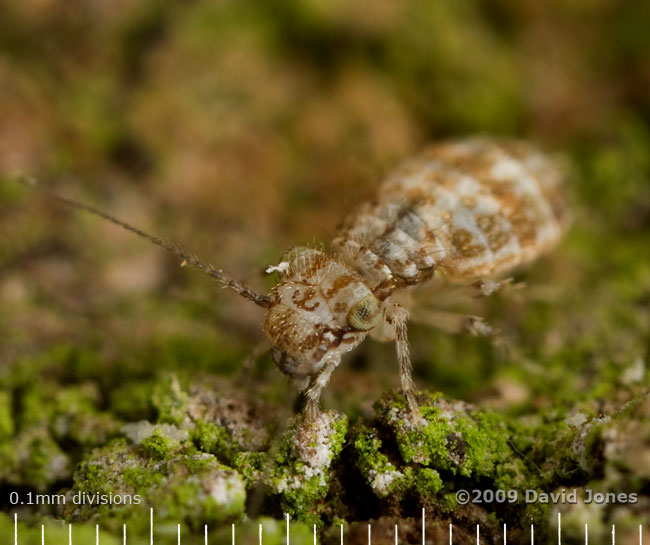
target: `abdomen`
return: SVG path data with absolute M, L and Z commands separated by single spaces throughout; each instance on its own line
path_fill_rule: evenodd
M 372 284 L 389 286 L 392 275 L 393 289 L 401 284 L 416 284 L 429 278 L 436 268 L 452 280 L 499 275 L 516 266 L 527 263 L 555 245 L 563 233 L 567 222 L 561 191 L 561 173 L 552 160 L 527 144 L 513 141 L 493 141 L 477 138 L 433 146 L 414 159 L 403 164 L 380 185 L 373 200 L 362 204 L 345 221 L 334 244 Z

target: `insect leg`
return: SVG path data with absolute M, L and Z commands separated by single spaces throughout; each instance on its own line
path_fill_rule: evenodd
M 520 288 L 522 285 L 513 283 L 513 278 L 509 277 L 501 280 L 495 280 L 484 278 L 478 280 L 472 283 L 470 287 L 473 293 L 473 297 L 478 298 L 483 297 L 487 297 L 509 286 Z
M 418 404 L 415 395 L 416 388 L 412 378 L 412 367 L 407 332 L 407 323 L 409 316 L 408 311 L 400 305 L 392 304 L 387 308 L 385 320 L 391 325 L 394 325 L 396 334 L 395 338 L 397 355 L 399 366 L 399 370 L 403 393 L 407 400 L 414 422 L 420 422 L 420 413 Z
M 446 332 L 455 334 L 459 333 L 468 334 L 474 336 L 482 336 L 489 337 L 493 335 L 493 330 L 490 325 L 486 323 L 484 319 L 478 316 L 420 307 L 415 309 L 413 313 L 413 321 L 424 324 Z
M 315 420 L 319 412 L 319 401 L 322 391 L 329 381 L 332 371 L 340 364 L 341 358 L 339 354 L 329 359 L 317 373 L 311 379 L 309 385 L 305 391 L 306 403 L 305 409 L 308 419 Z

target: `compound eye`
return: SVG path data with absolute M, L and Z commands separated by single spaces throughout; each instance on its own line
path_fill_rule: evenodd
M 351 327 L 358 330 L 367 331 L 373 329 L 378 324 L 381 319 L 380 304 L 378 300 L 372 295 L 368 295 L 352 307 L 348 313 L 346 320 Z

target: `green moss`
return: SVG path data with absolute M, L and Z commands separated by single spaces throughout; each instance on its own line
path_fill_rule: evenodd
M 145 451 L 150 457 L 164 460 L 169 458 L 171 454 L 178 450 L 180 445 L 179 441 L 166 437 L 162 433 L 161 428 L 156 428 L 151 436 L 145 438 L 142 442 L 142 446 Z
M 20 434 L 15 444 L 18 453 L 16 469 L 19 473 L 10 477 L 12 481 L 36 488 L 40 491 L 44 491 L 52 484 L 69 478 L 72 470 L 69 457 L 53 439 L 43 429 L 34 429 Z
M 494 475 L 496 462 L 512 458 L 513 453 L 508 444 L 508 431 L 503 423 L 502 418 L 495 414 L 471 409 L 459 402 L 446 402 L 437 395 L 426 395 L 426 403 L 421 405 L 422 416 L 426 422 L 420 429 L 413 426 L 402 398 L 393 393 L 382 397 L 375 406 L 378 418 L 382 424 L 390 428 L 395 437 L 403 461 L 408 464 L 414 463 L 468 477 L 490 477 Z
M 249 486 L 255 485 L 259 480 L 262 475 L 262 471 L 269 459 L 269 457 L 266 453 L 258 452 L 243 452 L 236 455 L 233 464 L 236 469 L 241 473 Z
M 77 386 L 62 389 L 56 392 L 51 403 L 52 411 L 50 415 L 49 428 L 56 439 L 72 441 L 85 446 L 93 446 L 105 443 L 108 439 L 116 434 L 121 423 L 109 413 L 101 412 L 97 409 L 100 399 L 100 394 L 94 383 L 87 382 Z
M 15 478 L 18 464 L 18 455 L 12 442 L 5 441 L 0 443 L 0 479 L 5 482 L 10 482 L 12 478 Z
M 183 423 L 186 417 L 189 400 L 189 396 L 180 384 L 179 379 L 175 376 L 171 376 L 166 378 L 157 384 L 152 396 L 152 403 L 157 413 L 159 422 L 179 425 Z
M 119 9 L 104 1 L 99 18 L 64 6 L 52 19 L 49 2 L 7 3 L 0 26 L 3 88 L 0 136 L 0 169 L 44 174 L 85 180 L 79 197 L 105 208 L 101 199 L 111 199 L 126 219 L 140 220 L 213 255 L 216 266 L 231 267 L 237 278 L 275 260 L 283 247 L 315 237 L 327 243 L 327 228 L 340 219 L 339 194 L 352 202 L 373 188 L 373 181 L 429 138 L 478 133 L 525 137 L 566 154 L 573 171 L 566 185 L 573 224 L 558 249 L 513 275 L 522 288 L 475 303 L 500 335 L 495 339 L 470 339 L 408 323 L 417 384 L 439 388 L 445 396 L 422 397 L 423 430 L 409 428 L 403 398 L 391 394 L 379 401 L 376 422 L 368 415 L 367 402 L 395 380 L 392 351 L 365 342 L 335 374 L 323 399 L 360 420 L 329 464 L 313 465 L 307 453 L 321 448 L 318 439 L 306 437 L 299 450 L 286 434 L 278 447 L 267 422 L 280 421 L 287 387 L 266 356 L 250 375 L 255 399 L 274 399 L 259 415 L 243 402 L 235 413 L 215 415 L 215 393 L 240 387 L 229 381 L 253 343 L 248 327 L 261 317 L 215 290 L 204 278 L 167 267 L 141 292 L 112 278 L 113 264 L 147 253 L 138 239 L 131 245 L 94 219 L 70 214 L 0 171 L 1 276 L 0 281 L 0 488 L 24 487 L 50 492 L 75 474 L 75 486 L 143 493 L 159 515 L 158 536 L 175 543 L 177 521 L 190 524 L 182 543 L 201 542 L 199 517 L 217 521 L 219 510 L 243 518 L 241 504 L 215 509 L 205 491 L 212 473 L 231 481 L 222 463 L 238 466 L 250 489 L 261 479 L 272 494 L 261 510 L 277 515 L 285 507 L 298 518 L 330 524 L 359 516 L 411 518 L 417 501 L 454 516 L 470 534 L 476 521 L 520 523 L 524 543 L 526 524 L 553 525 L 557 512 L 545 505 L 486 506 L 457 513 L 453 492 L 462 487 L 552 490 L 565 485 L 640 492 L 639 510 L 647 503 L 650 478 L 647 394 L 650 302 L 650 162 L 649 95 L 638 90 L 647 73 L 650 14 L 648 2 L 554 2 L 542 14 L 513 2 L 400 2 L 292 0 L 253 3 L 197 1 L 178 7 L 155 0 Z M 566 514 L 568 539 L 582 543 L 582 516 L 595 523 L 591 541 L 604 540 L 609 525 L 650 523 L 629 505 Z M 156 435 L 139 446 L 113 440 L 125 422 L 172 423 L 192 440 L 176 444 Z M 142 514 L 103 506 L 77 515 L 107 520 L 106 532 L 120 533 L 123 520 L 137 526 Z M 364 483 L 357 495 L 339 493 L 347 478 Z M 539 39 L 553 42 L 552 78 L 545 73 L 549 58 Z M 63 542 L 67 536 L 47 522 L 46 537 Z M 240 534 L 243 542 L 257 542 L 257 524 Z M 179 171 L 196 181 L 180 195 Z M 283 539 L 282 525 L 265 535 L 265 543 Z M 275 278 L 252 279 L 253 284 L 270 288 Z M 340 418 L 328 433 L 346 435 Z M 22 525 L 28 543 L 41 537 Z M 116 181 L 109 192 L 101 180 Z
M 515 456 L 508 443 L 508 431 L 503 422 L 503 418 L 495 414 L 481 411 L 471 411 L 470 416 L 457 418 L 455 424 L 465 444 L 465 460 L 462 465 L 461 474 L 468 476 L 473 475 L 480 477 L 486 476 L 490 477 L 494 476 L 496 464 L 511 459 Z
M 33 384 L 23 390 L 20 400 L 21 407 L 20 418 L 20 428 L 25 429 L 45 424 L 46 425 L 51 419 L 51 414 L 53 409 L 52 402 L 55 395 L 54 389 L 56 385 L 50 382 L 46 382 L 39 384 Z
M 156 433 L 143 441 L 143 446 L 130 445 L 123 439 L 114 441 L 107 446 L 96 450 L 79 466 L 74 477 L 74 489 L 92 494 L 118 494 L 139 497 L 138 507 L 117 505 L 103 505 L 99 507 L 103 518 L 114 521 L 125 520 L 135 524 L 136 528 L 142 527 L 142 510 L 151 507 L 165 520 L 182 521 L 196 529 L 207 523 L 222 522 L 241 515 L 244 511 L 246 495 L 243 478 L 234 470 L 222 465 L 211 455 L 196 452 L 194 448 L 185 448 L 179 443 Z M 86 505 L 74 511 L 66 510 L 69 515 L 81 520 L 93 517 L 96 507 Z
M 146 466 L 142 467 L 128 467 L 123 471 L 122 480 L 123 484 L 137 491 L 144 491 L 161 484 L 164 480 L 165 474 L 155 466 L 150 468 Z M 135 463 L 139 460 L 134 456 L 133 459 Z
M 12 406 L 12 399 L 9 391 L 0 391 L 0 442 L 8 441 L 13 436 L 15 429 L 15 424 L 12 415 L 13 411 Z
M 238 444 L 229 434 L 225 427 L 201 419 L 197 421 L 195 426 L 190 433 L 190 437 L 193 442 L 201 451 L 208 452 L 227 462 L 232 460 L 236 454 L 241 448 Z
M 119 389 L 112 390 L 109 395 L 109 403 L 110 411 L 119 418 L 126 419 L 132 421 L 151 419 L 153 410 L 152 401 L 153 384 L 149 381 L 133 381 L 120 385 Z
M 235 466 L 245 477 L 249 487 L 254 487 L 260 482 L 267 486 L 283 512 L 300 521 L 311 523 L 322 524 L 321 516 L 326 507 L 323 502 L 330 488 L 330 482 L 334 476 L 332 465 L 343 447 L 348 424 L 347 417 L 330 412 L 321 414 L 314 423 L 302 417 L 294 419 L 280 440 L 278 448 L 265 455 L 258 453 L 243 453 L 235 457 Z
M 411 467 L 400 470 L 392 463 L 386 455 L 381 452 L 382 444 L 381 440 L 377 438 L 376 433 L 365 426 L 361 426 L 353 432 L 353 444 L 356 462 L 358 469 L 376 496 L 380 498 L 385 498 L 391 496 L 398 498 L 408 492 L 413 483 Z
M 444 483 L 438 471 L 430 468 L 422 468 L 416 473 L 415 480 L 415 485 L 418 492 L 423 498 L 432 498 L 437 495 L 440 490 L 442 490 Z

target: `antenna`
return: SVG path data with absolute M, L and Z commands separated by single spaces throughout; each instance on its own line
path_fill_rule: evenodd
M 100 217 L 133 233 L 163 248 L 178 258 L 181 262 L 181 266 L 190 265 L 215 280 L 224 287 L 230 288 L 241 296 L 264 308 L 269 308 L 271 304 L 270 297 L 258 294 L 241 282 L 233 278 L 222 270 L 214 267 L 210 264 L 202 262 L 196 255 L 188 252 L 170 240 L 157 237 L 139 229 L 94 207 L 63 196 L 49 189 L 43 187 L 32 178 L 20 177 L 19 181 L 66 205 Z

